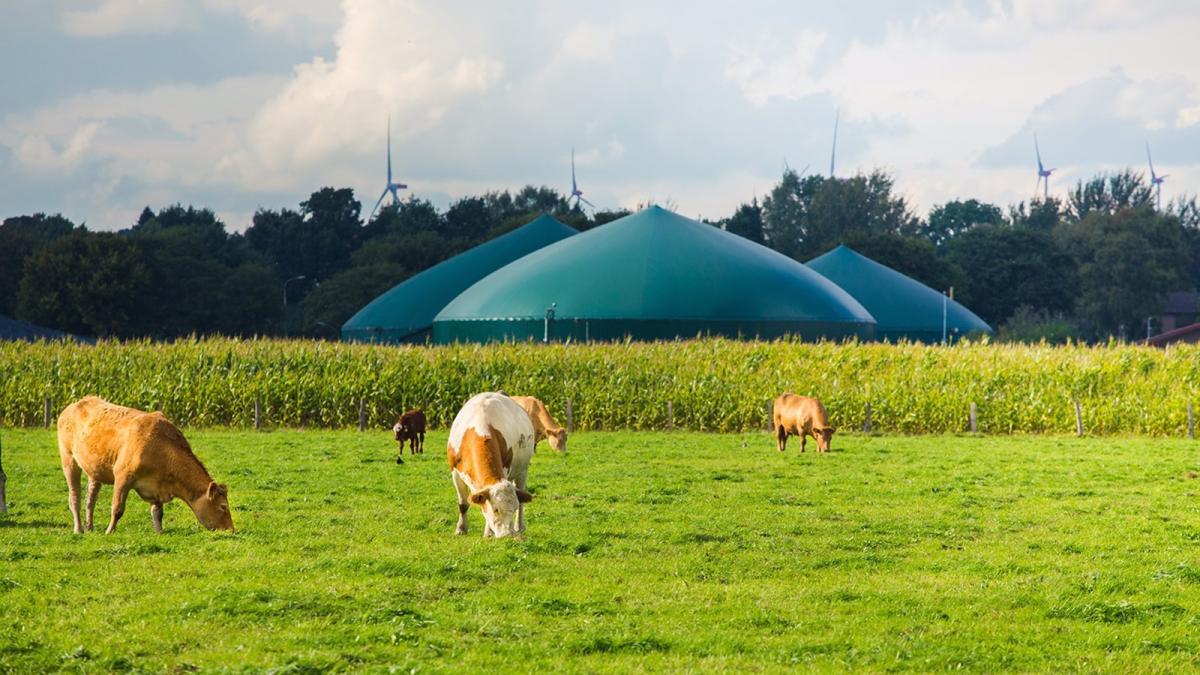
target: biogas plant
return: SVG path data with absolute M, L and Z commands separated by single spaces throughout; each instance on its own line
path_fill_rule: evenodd
M 793 337 L 805 340 L 907 340 L 933 343 L 992 332 L 991 326 L 948 296 L 843 246 L 804 264 L 757 243 L 655 206 L 581 233 L 544 214 L 524 226 L 434 266 L 383 293 L 350 318 L 341 329 L 344 341 L 448 344 L 456 342 L 665 340 L 703 336 L 755 339 Z

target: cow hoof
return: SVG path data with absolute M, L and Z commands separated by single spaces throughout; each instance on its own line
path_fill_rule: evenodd
M 404 464 L 404 462 L 402 458 L 401 457 L 397 457 L 396 462 L 399 465 Z

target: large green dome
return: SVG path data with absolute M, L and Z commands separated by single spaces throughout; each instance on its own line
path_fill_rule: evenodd
M 576 230 L 547 215 L 543 215 L 523 226 L 418 273 L 379 296 L 350 318 L 342 327 L 342 339 L 349 341 L 380 342 L 417 342 L 426 340 L 434 317 L 443 307 L 472 284 L 488 274 L 533 251 L 576 234 Z
M 669 339 L 706 334 L 765 339 L 794 334 L 807 339 L 872 338 L 875 320 L 860 304 L 834 284 L 790 258 L 738 236 L 656 207 L 652 207 L 538 250 L 484 277 L 448 304 L 433 321 L 433 340 L 438 343 L 536 339 L 566 340 Z M 553 306 L 553 320 L 546 321 L 547 310 Z
M 943 294 L 899 272 L 868 258 L 845 246 L 840 246 L 808 262 L 808 266 L 841 287 L 866 308 L 877 321 L 876 339 L 893 341 L 903 339 L 931 343 L 940 342 L 943 337 L 943 305 L 945 308 L 946 338 L 951 339 L 973 333 L 992 333 L 991 327 L 967 308 L 952 300 L 944 299 Z

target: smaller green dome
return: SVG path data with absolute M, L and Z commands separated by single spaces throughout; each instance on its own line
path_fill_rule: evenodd
M 841 287 L 866 308 L 877 321 L 876 339 L 894 341 L 905 339 L 930 343 L 941 342 L 943 334 L 943 302 L 945 302 L 946 329 L 948 338 L 974 333 L 992 333 L 991 327 L 968 309 L 956 301 L 944 299 L 943 294 L 899 272 L 866 257 L 843 245 L 808 262 L 809 267 Z

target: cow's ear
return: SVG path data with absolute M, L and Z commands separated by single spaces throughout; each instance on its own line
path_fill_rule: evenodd
M 534 496 L 525 490 L 517 489 L 516 491 L 517 497 L 519 502 L 523 503 L 527 503 L 533 500 Z
M 489 492 L 482 490 L 472 493 L 469 497 L 469 501 L 474 504 L 480 506 L 489 498 Z
M 206 492 L 209 499 L 215 499 L 219 496 L 227 496 L 227 487 L 211 481 Z
M 827 427 L 826 431 L 831 435 L 835 433 L 837 428 L 833 427 Z

